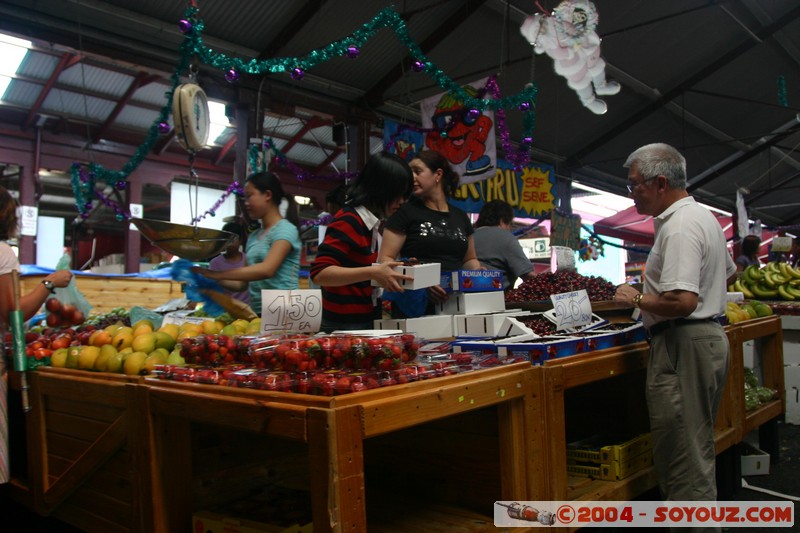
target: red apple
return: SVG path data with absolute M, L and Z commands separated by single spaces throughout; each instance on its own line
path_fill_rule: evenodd
M 54 297 L 50 297 L 45 303 L 45 307 L 48 312 L 53 313 L 57 313 L 61 310 L 62 306 L 61 301 Z
M 73 323 L 74 321 L 75 311 L 76 313 L 77 309 L 74 304 L 63 304 L 61 310 L 61 316 L 63 320 L 67 323 Z
M 57 314 L 49 313 L 46 318 L 46 324 L 51 327 L 57 327 L 60 323 L 60 318 Z

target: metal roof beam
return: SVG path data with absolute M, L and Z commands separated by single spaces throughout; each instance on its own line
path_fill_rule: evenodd
M 615 127 L 608 130 L 572 155 L 567 161 L 567 165 L 573 166 L 580 165 L 581 160 L 588 154 L 602 147 L 608 140 L 621 135 L 634 126 L 646 120 L 648 116 L 660 110 L 664 105 L 677 97 L 686 90 L 693 87 L 737 59 L 743 54 L 760 44 L 749 36 L 744 42 L 730 49 L 716 60 L 705 66 L 660 97 L 630 116 Z M 793 22 L 800 16 L 800 5 L 789 12 L 780 19 L 754 32 L 758 38 L 763 41 Z
M 231 135 L 231 137 L 220 150 L 219 154 L 214 161 L 214 165 L 220 166 L 222 162 L 231 149 L 235 146 L 237 139 L 237 134 Z
M 115 107 L 109 115 L 106 120 L 99 128 L 95 134 L 92 141 L 94 145 L 99 142 L 107 132 L 118 116 L 124 108 L 130 101 L 135 93 L 138 89 L 160 79 L 160 76 L 151 75 L 144 72 L 139 72 L 131 83 L 126 92 L 118 101 Z
M 459 7 L 456 11 L 430 34 L 419 46 L 422 52 L 426 55 L 455 31 L 457 27 L 481 8 L 487 0 L 466 0 L 463 6 Z M 412 63 L 412 58 L 406 56 L 398 65 L 394 67 L 380 80 L 370 88 L 366 92 L 361 99 L 370 108 L 378 107 L 383 104 L 385 92 L 393 85 L 400 80 L 409 69 Z
M 315 116 L 305 122 L 302 128 L 293 136 L 289 139 L 287 143 L 282 149 L 284 154 L 288 154 L 289 150 L 299 142 L 300 142 L 306 133 L 313 129 L 327 125 L 331 125 L 331 121 L 322 119 L 319 117 Z
M 54 86 L 58 78 L 63 71 L 77 63 L 81 60 L 80 56 L 74 55 L 69 53 L 61 54 L 58 64 L 54 68 L 47 81 L 42 88 L 35 102 L 29 111 L 21 129 L 26 130 L 32 125 L 37 115 L 40 108 Z
M 296 13 L 288 23 L 284 25 L 282 30 L 261 52 L 258 57 L 259 61 L 275 56 L 282 47 L 296 35 L 301 32 L 303 28 L 313 16 L 316 12 L 320 10 L 327 0 L 308 0 Z

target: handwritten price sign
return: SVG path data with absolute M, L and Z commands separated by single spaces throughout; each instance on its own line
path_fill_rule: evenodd
M 321 291 L 317 289 L 310 290 L 263 290 L 262 294 L 261 333 L 288 332 L 317 332 L 320 328 L 322 308 Z
M 551 300 L 553 303 L 553 309 L 556 322 L 556 329 L 559 330 L 570 328 L 576 328 L 590 323 L 592 319 L 592 310 L 587 291 L 584 289 L 576 291 L 551 295 Z

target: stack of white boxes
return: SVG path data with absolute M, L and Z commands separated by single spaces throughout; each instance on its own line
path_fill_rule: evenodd
M 446 273 L 442 277 L 441 286 L 450 292 L 450 298 L 436 307 L 436 314 L 453 315 L 454 333 L 455 337 L 507 337 L 533 333 L 530 329 L 514 319 L 515 316 L 529 314 L 523 310 L 506 311 L 503 288 L 503 272 L 498 270 L 460 270 Z
M 424 286 L 441 285 L 449 294 L 448 300 L 435 306 L 435 316 L 427 316 L 416 318 L 375 320 L 375 329 L 401 329 L 425 339 L 442 339 L 460 336 L 498 336 L 518 333 L 506 318 L 520 313 L 520 311 L 505 313 L 505 300 L 502 288 L 502 272 L 493 270 L 462 270 L 451 272 L 445 272 L 433 282 Z M 406 270 L 405 274 L 418 276 L 413 270 Z M 415 284 L 413 288 L 420 288 L 419 284 Z M 431 280 L 426 275 L 426 283 Z M 409 269 L 414 267 L 403 267 Z

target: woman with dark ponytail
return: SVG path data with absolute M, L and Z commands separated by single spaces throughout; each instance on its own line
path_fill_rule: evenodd
M 206 269 L 195 270 L 210 279 L 221 281 L 221 285 L 230 290 L 242 290 L 247 287 L 250 293 L 250 305 L 257 314 L 261 314 L 261 291 L 271 289 L 298 289 L 301 243 L 297 226 L 297 214 L 292 196 L 285 193 L 277 175 L 269 171 L 250 175 L 244 188 L 245 198 L 245 207 L 250 218 L 261 221 L 261 228 L 248 235 L 246 249 L 246 266 L 226 271 L 213 271 Z
M 416 259 L 421 262 L 440 262 L 442 272 L 464 269 L 480 269 L 473 241 L 473 228 L 466 212 L 448 203 L 459 184 L 459 177 L 441 154 L 433 151 L 421 151 L 409 162 L 414 178 L 413 196 L 387 221 L 380 253 L 380 262 L 394 261 L 399 257 Z M 429 288 L 428 295 L 435 301 L 441 301 L 447 298 L 446 293 L 439 285 Z
M 392 269 L 402 264 L 398 262 L 377 263 L 381 238 L 380 222 L 394 213 L 411 193 L 413 177 L 408 165 L 400 156 L 386 152 L 378 152 L 370 157 L 354 183 L 347 190 L 344 204 L 328 227 L 310 271 L 313 281 L 322 287 L 323 307 L 321 331 L 372 329 L 374 320 L 381 317 L 380 290 L 370 284 L 373 280 L 388 291 L 400 291 L 402 281 L 409 278 Z

